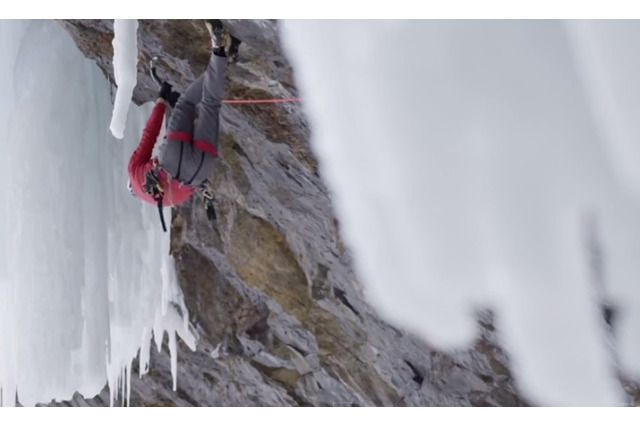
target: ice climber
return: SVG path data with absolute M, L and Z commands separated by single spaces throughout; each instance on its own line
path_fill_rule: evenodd
M 211 174 L 217 160 L 219 150 L 220 112 L 225 86 L 225 75 L 227 63 L 237 61 L 240 40 L 232 36 L 223 26 L 220 20 L 208 20 L 204 22 L 212 38 L 212 53 L 206 71 L 190 85 L 181 96 L 172 90 L 172 85 L 163 83 L 153 110 L 145 126 L 139 145 L 133 153 L 128 164 L 129 190 L 140 199 L 158 206 L 163 227 L 166 231 L 162 210 L 163 206 L 174 206 L 183 202 L 193 195 L 197 188 L 205 183 Z M 152 153 L 158 138 L 166 111 L 171 111 L 166 130 L 166 140 L 157 157 L 153 157 Z

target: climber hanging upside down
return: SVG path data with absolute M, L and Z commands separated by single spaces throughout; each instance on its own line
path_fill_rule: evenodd
M 208 20 L 204 22 L 212 38 L 212 54 L 206 71 L 188 87 L 182 96 L 172 90 L 172 85 L 163 83 L 156 103 L 144 129 L 139 145 L 132 155 L 128 165 L 129 183 L 130 191 L 142 200 L 158 205 L 163 222 L 162 207 L 178 205 L 193 195 L 197 187 L 203 185 L 211 174 L 217 160 L 219 148 L 220 122 L 219 116 L 225 87 L 225 75 L 227 64 L 237 61 L 240 40 L 232 36 L 223 26 L 220 20 Z M 172 108 L 166 131 L 166 143 L 162 148 L 157 158 L 151 156 L 157 140 L 167 108 Z

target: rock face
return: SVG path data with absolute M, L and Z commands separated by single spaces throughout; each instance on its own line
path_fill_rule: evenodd
M 174 392 L 168 350 L 153 352 L 149 373 L 139 378 L 136 370 L 132 377 L 130 406 L 527 406 L 514 387 L 506 354 L 500 349 L 489 314 L 479 319 L 480 338 L 470 351 L 446 354 L 436 351 L 421 340 L 386 323 L 366 302 L 348 250 L 340 239 L 339 224 L 333 215 L 330 196 L 319 174 L 317 162 L 308 143 L 310 131 L 299 103 L 282 104 L 224 105 L 222 113 L 222 155 L 211 181 L 216 189 L 216 224 L 209 222 L 200 199 L 195 199 L 174 210 L 171 231 L 172 249 L 190 318 L 200 337 L 196 352 L 179 345 L 177 388 Z M 140 63 L 134 102 L 139 104 L 154 100 L 157 89 L 147 74 L 146 63 L 155 55 L 160 56 L 159 73 L 181 91 L 203 71 L 209 59 L 209 39 L 202 20 L 141 21 L 138 33 Z M 269 20 L 224 21 L 245 43 L 241 46 L 239 63 L 229 68 L 226 98 L 277 98 L 297 95 L 292 70 L 279 45 L 277 22 Z M 95 61 L 113 83 L 112 55 L 113 21 L 60 20 L 85 55 Z M 58 405 L 89 406 L 110 405 L 107 388 L 97 397 L 88 401 L 80 397 Z

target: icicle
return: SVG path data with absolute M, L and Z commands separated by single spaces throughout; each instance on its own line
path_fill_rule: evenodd
M 115 79 L 117 88 L 110 127 L 111 132 L 116 138 L 121 139 L 124 137 L 125 124 L 134 89 L 136 85 L 137 77 L 137 32 L 138 24 L 137 20 L 124 20 L 116 19 L 114 22 L 114 37 L 113 42 L 114 56 L 113 60 Z
M 171 368 L 173 379 L 173 390 L 176 391 L 177 389 L 177 355 L 176 334 L 173 329 L 169 334 L 169 347 L 171 359 Z
M 119 378 L 120 382 L 120 390 L 121 406 L 124 407 L 125 401 L 125 397 L 124 397 L 126 389 L 125 390 L 126 384 L 124 378 L 126 374 L 126 367 L 122 367 L 121 374 Z
M 148 372 L 149 368 L 150 349 L 151 333 L 149 328 L 145 327 L 143 330 L 143 335 L 142 340 L 141 347 L 139 351 L 139 377 L 141 377 Z
M 126 385 L 127 391 L 127 395 L 126 397 L 127 401 L 126 405 L 129 407 L 130 406 L 131 388 L 131 364 L 129 364 L 129 366 L 127 368 L 127 387 Z

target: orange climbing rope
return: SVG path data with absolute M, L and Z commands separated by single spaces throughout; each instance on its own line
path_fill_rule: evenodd
M 296 97 L 289 98 L 285 98 L 265 99 L 227 99 L 223 100 L 223 103 L 228 104 L 249 104 L 272 103 L 294 102 L 298 102 L 302 100 L 302 98 Z
M 292 97 L 288 98 L 260 99 L 226 99 L 221 102 L 228 104 L 250 104 L 273 103 L 298 102 L 303 99 L 299 97 Z M 149 69 L 152 80 L 160 87 L 162 86 L 163 82 L 158 76 L 156 70 L 156 63 L 159 57 L 155 56 L 149 61 Z

